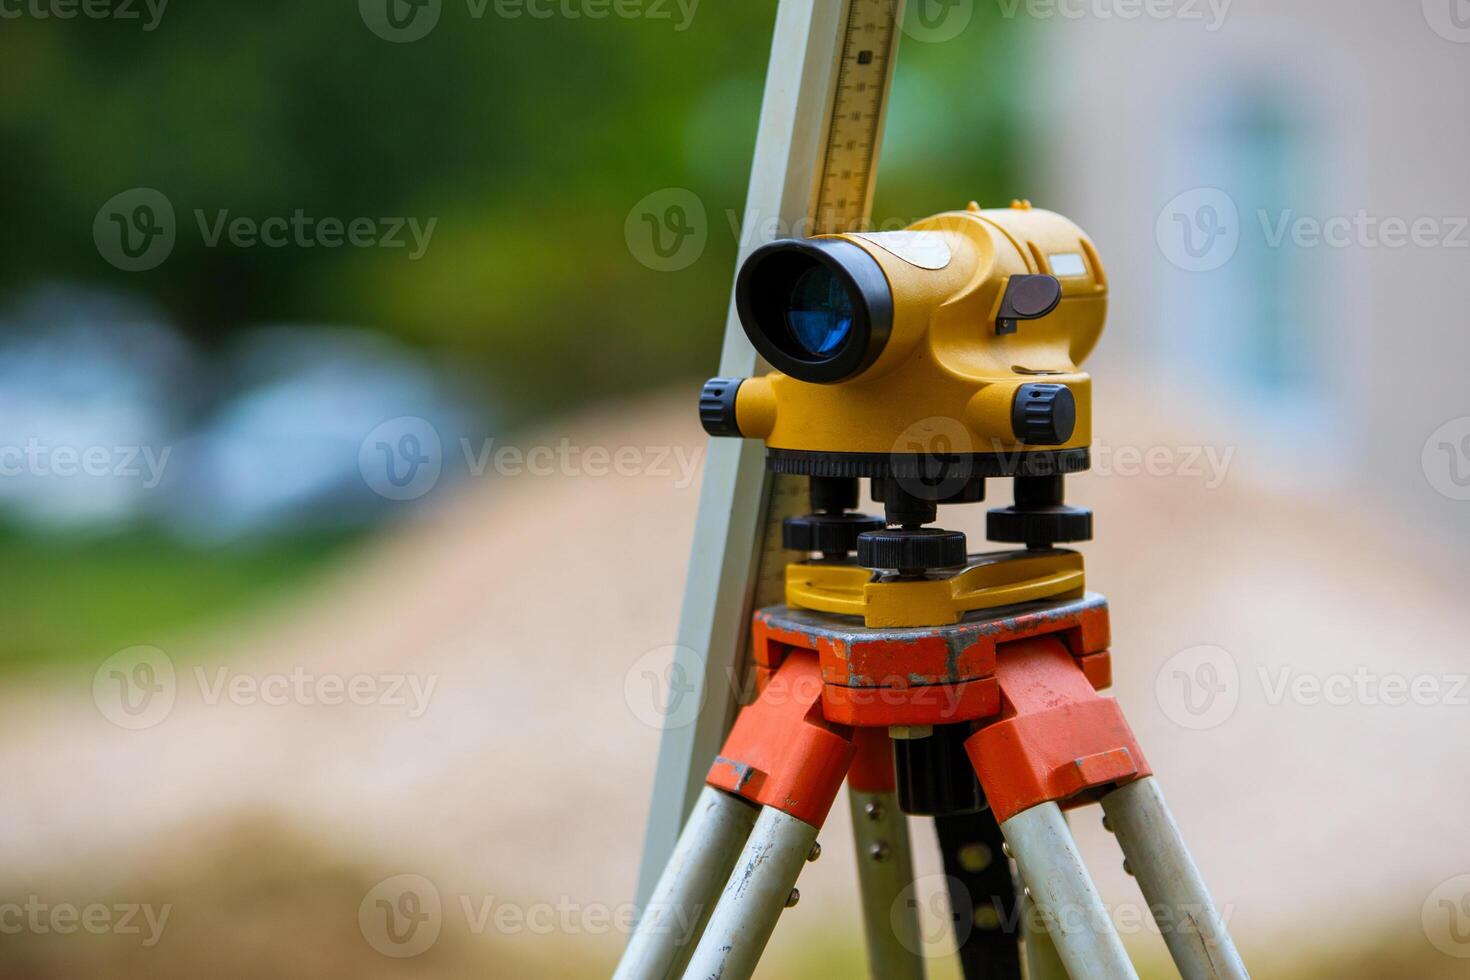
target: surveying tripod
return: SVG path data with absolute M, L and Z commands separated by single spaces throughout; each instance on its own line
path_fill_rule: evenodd
M 813 237 L 776 241 L 748 251 L 737 279 L 733 316 L 720 377 L 706 384 L 698 406 L 705 429 L 727 450 L 710 456 L 682 632 L 695 655 L 680 666 L 701 680 L 712 706 L 690 730 L 665 734 L 639 919 L 614 980 L 750 978 L 784 910 L 797 904 L 796 882 L 844 781 L 853 813 L 870 974 L 883 980 L 923 978 L 906 816 L 934 817 L 954 906 L 994 911 L 988 924 L 1020 921 L 1024 930 L 965 929 L 959 955 L 967 978 L 1061 978 L 1137 977 L 1065 823 L 1063 810 L 1099 802 L 1184 978 L 1246 978 L 1246 971 L 1117 703 L 1097 693 L 1111 682 L 1106 601 L 1087 590 L 1081 555 L 1057 546 L 1092 538 L 1092 513 L 1064 503 L 1064 477 L 1089 468 L 1092 379 L 1078 367 L 1097 343 L 1106 313 L 1107 281 L 1096 247 L 1072 221 L 1019 200 L 1004 210 L 970 206 L 879 235 L 863 232 L 902 9 L 894 0 L 782 0 L 751 201 L 813 222 Z M 981 502 L 993 480 L 1012 481 L 1014 504 L 989 512 L 987 538 L 1022 548 L 972 556 L 964 534 L 935 528 L 941 506 Z M 717 678 L 747 653 L 758 694 L 729 724 Z M 742 632 L 731 601 L 754 595 L 759 606 Z M 883 517 L 856 514 L 864 480 Z M 676 808 L 684 829 L 670 842 L 668 814 Z M 699 564 L 715 544 L 721 559 L 713 570 Z

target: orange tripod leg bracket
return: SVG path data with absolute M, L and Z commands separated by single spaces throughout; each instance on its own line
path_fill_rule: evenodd
M 823 681 L 816 654 L 794 650 L 766 680 L 756 701 L 742 710 L 707 778 L 708 785 L 745 798 L 756 805 L 777 809 L 813 827 L 822 827 L 857 752 L 853 729 L 825 721 L 822 711 Z
M 1097 694 L 1087 674 L 1057 637 L 1045 636 L 1004 644 L 998 657 L 996 673 L 1001 691 L 1001 716 L 969 738 L 965 746 L 998 821 L 1003 823 L 1019 813 L 1049 801 L 1066 806 L 1094 801 L 1113 787 L 1152 775 L 1117 702 Z

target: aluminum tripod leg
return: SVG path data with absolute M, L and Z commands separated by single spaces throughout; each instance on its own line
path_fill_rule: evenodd
M 759 809 L 739 798 L 707 786 L 702 792 L 630 940 L 613 980 L 667 980 L 683 976 L 683 967 L 711 915 L 723 883 L 727 881 L 756 821 Z
M 1059 807 L 1053 803 L 1045 803 L 1014 815 L 1001 826 L 1027 886 L 1069 975 L 1076 980 L 1137 980 L 1137 975 L 1076 847 Z
M 1223 921 L 1168 809 L 1155 778 L 1147 778 L 1125 785 L 1101 800 L 1111 830 L 1115 834 L 1156 920 L 1162 911 L 1173 917 L 1171 922 L 1157 921 L 1183 980 L 1244 980 L 1249 976 Z
M 855 840 L 869 974 L 873 980 L 925 980 L 917 905 L 903 902 L 903 894 L 914 882 L 912 854 L 906 815 L 901 812 L 895 794 L 858 792 L 849 788 L 848 793 Z
M 725 888 L 685 973 L 686 980 L 748 980 L 752 976 L 817 840 L 817 829 L 777 809 L 764 808 Z
M 1033 901 L 1023 894 L 1020 900 L 1025 975 L 1028 980 L 1069 980 L 1066 969 Z

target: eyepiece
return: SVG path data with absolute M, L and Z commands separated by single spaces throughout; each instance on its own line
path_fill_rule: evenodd
M 879 263 L 860 247 L 841 239 L 783 240 L 759 248 L 745 263 L 736 281 L 736 306 L 746 334 L 762 357 L 781 373 L 808 383 L 837 384 L 859 375 L 877 360 L 888 340 L 892 328 L 893 296 Z

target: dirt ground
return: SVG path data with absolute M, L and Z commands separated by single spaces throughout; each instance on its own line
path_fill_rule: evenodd
M 142 731 L 118 728 L 97 705 L 91 676 L 40 675 L 0 691 L 0 767 L 7 785 L 0 823 L 6 893 L 70 901 L 169 901 L 176 909 L 155 955 L 29 941 L 19 959 L 0 956 L 0 976 L 108 975 L 186 975 L 157 964 L 214 950 L 245 976 L 264 945 L 291 952 L 268 975 L 431 976 L 433 965 L 490 955 L 498 976 L 593 976 L 615 956 L 634 882 L 659 733 L 647 723 L 638 676 L 672 644 L 699 483 L 684 486 L 673 452 L 664 466 L 636 476 L 569 474 L 473 479 L 268 615 L 197 638 L 147 638 L 177 665 L 177 699 L 167 717 Z M 1464 578 L 1449 559 L 1435 560 L 1350 490 L 1283 484 L 1263 450 L 1221 428 L 1209 437 L 1227 469 L 1187 460 L 1212 421 L 1169 429 L 1145 397 L 1120 386 L 1109 407 L 1113 465 L 1072 483 L 1073 499 L 1097 509 L 1098 539 L 1086 547 L 1090 584 L 1112 600 L 1116 691 L 1250 960 L 1279 964 L 1385 932 L 1421 976 L 1463 965 L 1434 951 L 1438 886 L 1470 871 L 1470 784 L 1460 776 L 1470 735 L 1470 692 L 1455 689 L 1468 670 Z M 629 408 L 595 410 L 516 443 L 677 450 L 692 459 L 704 446 L 686 399 L 656 398 Z M 794 962 L 855 920 L 846 808 L 839 806 L 774 950 Z M 352 926 L 376 882 L 408 873 L 433 883 L 449 937 L 422 959 L 386 960 Z M 307 678 L 403 675 L 433 689 L 422 714 L 385 693 L 375 704 L 271 703 L 219 693 L 220 677 L 258 681 L 274 674 Z M 1125 911 L 1141 902 L 1094 814 L 1073 821 L 1108 902 Z M 1150 475 L 1131 475 L 1123 449 L 1169 449 L 1173 462 Z M 983 505 L 952 521 L 982 540 Z M 312 967 L 312 954 L 340 943 L 352 953 Z M 189 928 L 232 939 L 200 950 Z M 262 915 L 275 904 L 294 909 L 287 927 Z M 1155 951 L 1159 940 L 1141 928 L 1129 941 Z M 1400 704 L 1395 677 L 1424 696 Z M 937 871 L 920 831 L 923 875 Z M 220 925 L 237 915 L 260 934 Z

